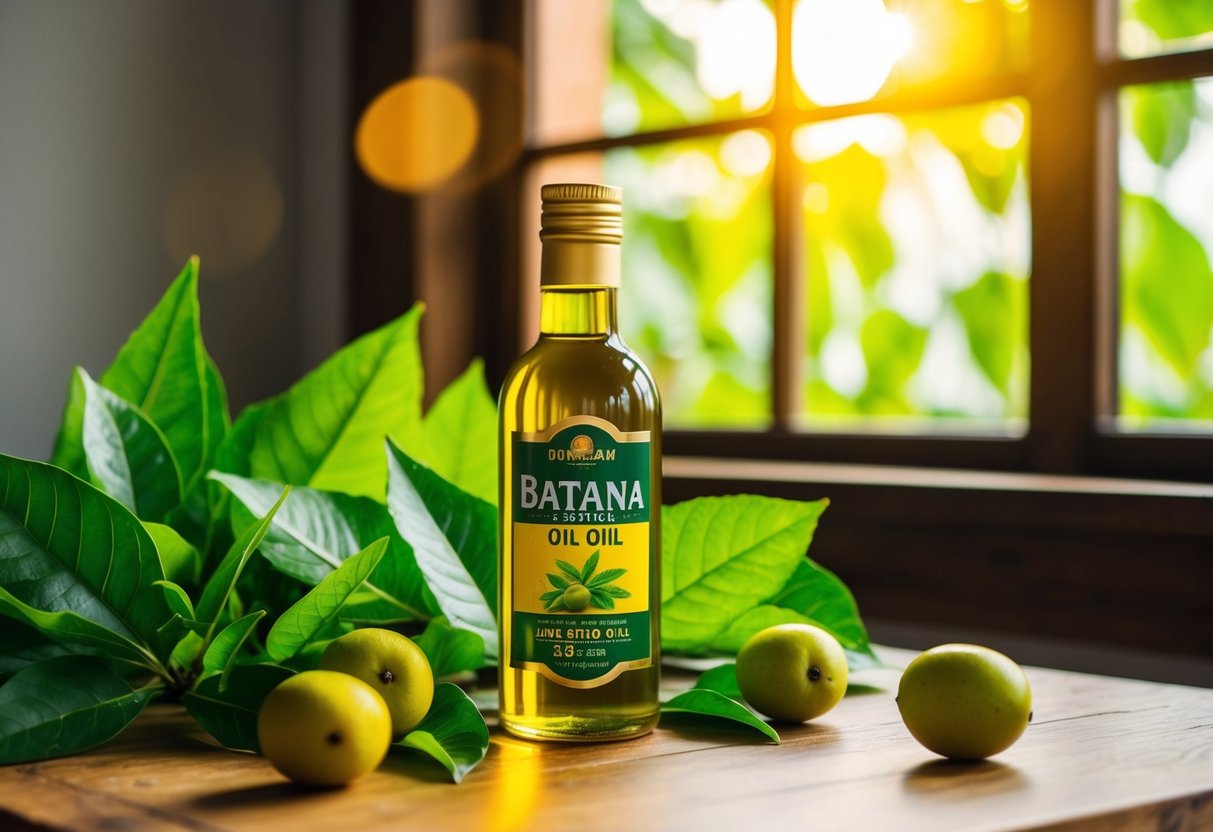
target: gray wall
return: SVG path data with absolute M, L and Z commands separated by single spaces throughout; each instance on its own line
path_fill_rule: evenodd
M 184 0 L 0 0 L 0 451 L 39 459 L 48 456 L 72 365 L 99 374 L 190 253 L 200 254 L 204 334 L 236 406 L 278 391 L 339 344 L 343 333 L 344 174 L 348 149 L 344 93 L 345 4 L 322 0 L 210 0 L 203 4 Z

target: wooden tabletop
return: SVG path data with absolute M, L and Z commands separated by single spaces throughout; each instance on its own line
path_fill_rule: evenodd
M 77 830 L 378 830 L 692 830 L 1008 830 L 1035 829 L 1213 830 L 1213 691 L 1029 668 L 1036 717 L 1019 743 L 993 760 L 974 764 L 948 763 L 921 749 L 903 728 L 890 690 L 851 695 L 816 724 L 779 728 L 784 743 L 776 747 L 743 733 L 664 722 L 652 736 L 602 745 L 540 745 L 494 733 L 489 755 L 459 786 L 451 784 L 438 764 L 395 750 L 381 769 L 342 790 L 314 792 L 291 786 L 260 757 L 221 749 L 174 706 L 153 705 L 123 737 L 80 757 L 0 768 L 0 829 Z

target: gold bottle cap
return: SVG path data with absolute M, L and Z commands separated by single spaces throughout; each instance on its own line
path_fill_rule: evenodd
M 541 271 L 541 285 L 619 285 L 619 246 L 622 240 L 622 188 L 608 185 L 575 183 L 558 183 L 541 186 L 542 207 L 540 237 L 544 244 Z

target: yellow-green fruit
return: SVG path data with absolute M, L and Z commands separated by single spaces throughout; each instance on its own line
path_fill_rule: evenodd
M 988 648 L 969 644 L 946 644 L 926 651 L 914 659 L 904 671 L 899 686 L 897 704 L 907 728 L 920 743 L 933 752 L 954 759 L 982 759 L 1006 750 L 1021 736 L 1031 717 L 1031 690 L 1024 671 L 1007 656 Z
M 580 584 L 573 584 L 564 591 L 563 600 L 566 607 L 570 610 L 575 611 L 579 611 L 585 608 L 589 603 L 591 599 L 591 593 L 586 587 Z
M 425 717 L 432 703 L 434 692 L 434 678 L 429 662 L 423 651 L 409 638 L 393 631 L 376 628 L 366 628 L 353 631 L 331 642 L 326 649 L 320 663 L 321 668 L 345 673 L 358 678 L 370 685 L 385 701 L 391 715 L 393 733 L 398 736 L 410 731 Z
M 258 716 L 258 737 L 262 752 L 280 773 L 297 782 L 319 786 L 343 785 L 376 768 L 385 757 L 391 742 L 391 719 L 383 699 L 364 682 L 345 674 L 314 669 L 298 674 L 282 682 L 266 698 Z
M 746 701 L 762 714 L 781 721 L 802 722 L 815 718 L 829 711 L 842 699 L 847 687 L 848 671 L 845 651 L 831 634 L 817 627 L 803 624 L 784 624 L 762 630 L 749 639 L 739 652 L 736 661 L 736 672 L 740 689 Z

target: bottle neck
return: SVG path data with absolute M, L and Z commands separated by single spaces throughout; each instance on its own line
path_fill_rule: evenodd
M 540 332 L 542 336 L 585 337 L 608 337 L 617 333 L 617 291 L 614 287 L 599 285 L 553 285 L 541 287 Z

